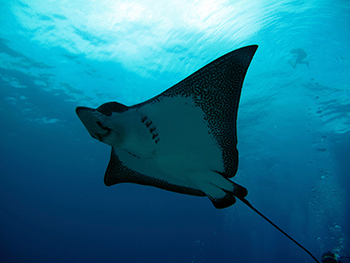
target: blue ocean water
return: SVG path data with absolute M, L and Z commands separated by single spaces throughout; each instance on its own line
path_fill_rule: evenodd
M 150 1 L 74 0 L 70 1 L 0 0 L 0 121 L 1 160 L 0 165 L 0 262 L 294 262 L 314 262 L 308 255 L 241 202 L 222 210 L 215 209 L 208 199 L 177 194 L 150 187 L 127 184 L 105 187 L 103 179 L 111 148 L 91 138 L 73 111 L 77 105 L 95 107 L 108 101 L 116 101 L 129 105 L 141 102 L 160 93 L 219 56 L 245 45 L 258 44 L 259 48 L 249 68 L 243 88 L 238 116 L 238 149 L 240 153 L 240 165 L 234 181 L 246 187 L 249 192 L 247 199 L 258 209 L 307 248 L 319 259 L 325 251 L 332 251 L 340 256 L 350 256 L 350 85 L 350 2 L 346 0 L 276 0 L 266 1 L 248 0 Z M 300 64 L 292 51 L 300 48 L 307 54 Z

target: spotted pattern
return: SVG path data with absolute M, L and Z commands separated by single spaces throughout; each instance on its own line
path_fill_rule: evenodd
M 179 96 L 192 98 L 195 104 L 203 110 L 208 127 L 208 132 L 213 135 L 223 153 L 223 159 L 225 172 L 224 177 L 231 178 L 236 174 L 238 165 L 238 152 L 236 148 L 237 142 L 236 125 L 237 113 L 242 86 L 245 75 L 252 58 L 258 46 L 252 45 L 231 52 L 221 57 L 202 68 L 174 86 L 157 96 L 149 100 L 132 107 L 141 107 L 147 104 L 153 104 L 161 101 L 167 97 L 175 97 Z

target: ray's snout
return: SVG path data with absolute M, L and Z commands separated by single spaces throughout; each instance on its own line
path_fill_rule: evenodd
M 91 108 L 78 106 L 80 107 L 78 107 L 75 109 L 76 113 L 80 120 L 89 132 L 92 134 L 94 133 L 94 127 L 96 126 L 96 122 L 99 121 L 94 114 L 95 110 Z
M 77 106 L 79 107 L 76 107 L 75 111 L 78 116 L 80 117 L 80 116 L 82 112 L 87 110 L 91 110 L 91 108 L 81 106 Z

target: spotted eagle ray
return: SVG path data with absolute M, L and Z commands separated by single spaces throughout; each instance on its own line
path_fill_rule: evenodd
M 257 48 L 255 44 L 231 52 L 210 63 L 172 87 L 160 94 L 144 102 L 129 107 L 117 102 L 108 102 L 95 109 L 84 107 L 77 107 L 75 111 L 92 137 L 111 146 L 112 150 L 104 181 L 107 186 L 125 182 L 154 186 L 170 191 L 197 196 L 207 196 L 212 202 L 216 208 L 225 208 L 235 203 L 235 196 L 246 197 L 247 189 L 229 180 L 237 173 L 238 159 L 236 125 L 237 112 L 243 81 L 252 58 Z
M 251 45 L 232 51 L 208 64 L 180 82 L 158 95 L 144 102 L 131 106 L 127 106 L 117 102 L 108 102 L 95 109 L 86 107 L 76 107 L 76 113 L 92 137 L 112 147 L 110 159 L 103 182 L 108 186 L 120 183 L 133 183 L 152 186 L 179 193 L 197 196 L 207 196 L 216 208 L 225 208 L 235 203 L 236 197 L 257 213 L 310 255 L 315 261 L 319 262 L 310 252 L 256 209 L 246 199 L 247 189 L 228 179 L 235 176 L 238 168 L 237 133 L 237 114 L 242 86 L 247 70 L 258 47 L 257 45 Z

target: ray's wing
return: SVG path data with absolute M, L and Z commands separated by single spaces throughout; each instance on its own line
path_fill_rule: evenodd
M 110 186 L 116 184 L 125 182 L 130 183 L 134 183 L 142 185 L 147 185 L 179 193 L 198 196 L 205 196 L 205 194 L 201 191 L 193 188 L 181 186 L 169 183 L 163 180 L 158 179 L 150 176 L 145 175 L 131 169 L 122 163 L 116 153 L 114 148 L 112 147 L 111 155 L 109 163 L 105 174 L 104 181 L 105 185 Z
M 184 97 L 191 97 L 194 103 L 203 110 L 208 127 L 210 131 L 221 148 L 225 171 L 221 174 L 227 178 L 231 178 L 236 174 L 238 165 L 238 152 L 236 148 L 237 142 L 236 125 L 237 113 L 242 86 L 247 70 L 254 55 L 258 47 L 257 45 L 251 45 L 233 51 L 215 60 L 197 71 L 177 84 L 158 95 L 142 103 L 132 106 L 132 108 L 140 108 L 146 105 L 161 102 L 164 98 L 181 96 Z

